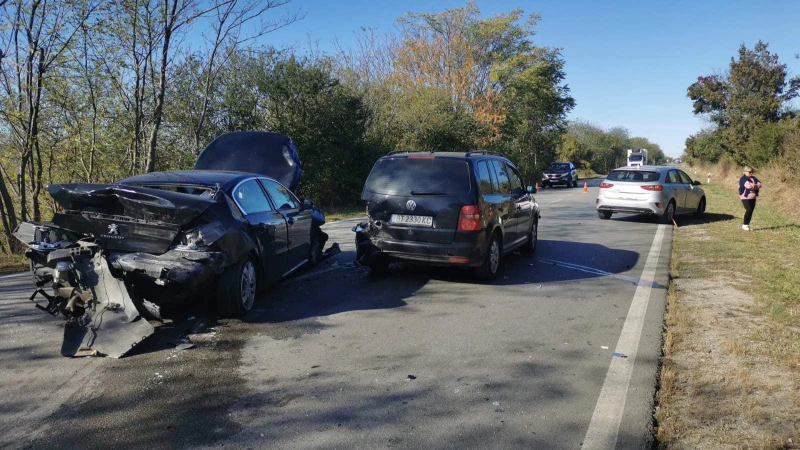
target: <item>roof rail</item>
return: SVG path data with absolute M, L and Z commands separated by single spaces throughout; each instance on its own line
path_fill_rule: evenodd
M 434 153 L 434 151 L 413 150 L 398 150 L 394 151 L 388 152 L 386 156 L 390 156 L 398 154 L 411 153 Z
M 469 157 L 477 155 L 489 155 L 505 157 L 506 156 L 501 153 L 495 152 L 491 151 L 481 150 L 477 151 L 474 151 L 466 152 L 464 156 Z

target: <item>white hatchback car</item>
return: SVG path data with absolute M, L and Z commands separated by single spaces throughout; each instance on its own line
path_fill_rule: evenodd
M 702 215 L 706 208 L 706 197 L 699 181 L 694 181 L 684 172 L 674 167 L 650 166 L 624 167 L 613 170 L 600 185 L 596 205 L 598 216 L 602 219 L 608 219 L 615 213 L 625 213 L 655 215 L 664 223 L 671 223 L 674 215 L 688 214 Z

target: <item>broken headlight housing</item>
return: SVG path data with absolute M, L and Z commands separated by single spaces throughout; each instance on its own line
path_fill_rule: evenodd
M 182 235 L 179 242 L 174 248 L 177 250 L 200 251 L 207 250 L 208 246 L 214 243 L 224 235 L 225 231 L 219 223 L 216 222 L 204 225 L 188 231 Z

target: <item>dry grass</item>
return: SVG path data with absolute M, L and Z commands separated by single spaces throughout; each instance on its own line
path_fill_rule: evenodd
M 13 273 L 23 271 L 28 269 L 28 261 L 22 254 L 10 254 L 0 253 L 0 274 Z
M 800 228 L 796 220 L 779 212 L 774 200 L 759 202 L 751 225 L 756 231 L 748 233 L 740 229 L 743 210 L 735 191 L 738 168 L 717 167 L 710 186 L 706 186 L 710 215 L 716 221 L 687 223 L 675 231 L 671 272 L 673 280 L 669 289 L 663 364 L 660 380 L 658 419 L 658 438 L 662 448 L 800 448 L 800 266 Z
M 362 217 L 366 216 L 366 214 L 364 206 L 349 206 L 351 207 L 328 208 L 323 209 L 327 222 L 332 222 L 349 219 Z

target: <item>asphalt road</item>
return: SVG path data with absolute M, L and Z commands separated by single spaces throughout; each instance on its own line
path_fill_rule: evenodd
M 203 317 L 202 308 L 189 311 L 185 316 L 163 326 L 130 356 L 120 359 L 59 357 L 62 322 L 34 309 L 28 299 L 33 287 L 26 273 L 0 278 L 0 447 L 64 448 L 127 447 L 166 448 L 327 448 L 643 448 L 651 445 L 650 427 L 665 300 L 672 230 L 639 216 L 601 221 L 594 211 L 597 180 L 585 195 L 580 188 L 550 188 L 535 195 L 542 209 L 539 248 L 534 256 L 511 255 L 503 260 L 503 274 L 492 284 L 477 283 L 470 273 L 460 270 L 394 266 L 387 277 L 371 277 L 367 269 L 354 266 L 354 220 L 327 224 L 330 242 L 339 241 L 343 252 L 311 272 L 303 272 L 266 292 L 246 319 L 211 322 L 212 331 L 196 337 L 197 348 L 176 351 L 174 343 Z

